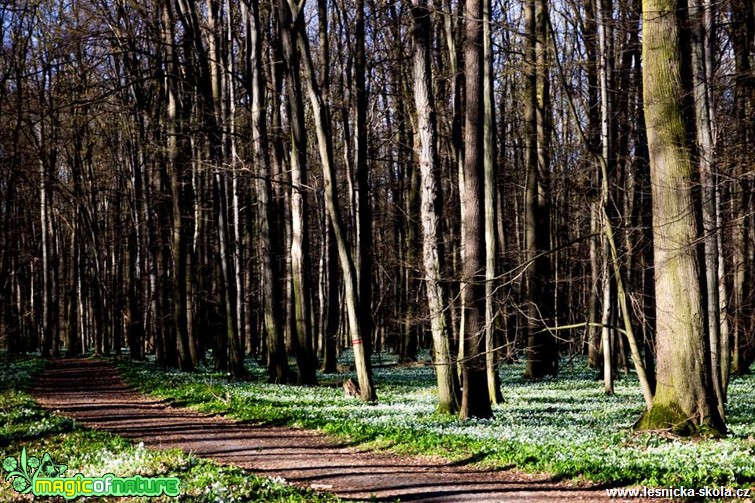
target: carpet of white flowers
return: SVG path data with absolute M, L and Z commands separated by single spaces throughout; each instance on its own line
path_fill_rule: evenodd
M 728 420 L 731 434 L 726 439 L 680 439 L 658 434 L 635 434 L 631 427 L 640 415 L 644 404 L 634 375 L 617 380 L 613 397 L 604 395 L 601 381 L 579 361 L 563 368 L 558 377 L 537 382 L 524 381 L 522 365 L 504 366 L 501 370 L 504 403 L 494 407 L 494 419 L 464 421 L 437 414 L 435 381 L 432 367 L 390 366 L 390 355 L 382 355 L 383 366 L 375 369 L 374 375 L 378 390 L 378 403 L 372 405 L 346 398 L 339 383 L 351 375 L 321 376 L 323 387 L 306 387 L 266 384 L 264 371 L 251 362 L 252 380 L 228 383 L 222 374 L 206 371 L 192 374 L 158 371 L 152 366 L 127 366 L 128 378 L 159 395 L 207 412 L 225 413 L 248 420 L 318 428 L 369 447 L 385 447 L 401 452 L 441 455 L 458 461 L 469 460 L 494 468 L 514 466 L 530 470 L 545 471 L 557 477 L 580 477 L 599 482 L 642 484 L 660 486 L 671 484 L 749 486 L 755 477 L 755 377 L 734 378 L 729 389 Z
M 119 476 L 177 476 L 180 480 L 181 495 L 177 500 L 212 503 L 305 503 L 334 503 L 339 500 L 333 496 L 300 489 L 279 478 L 256 477 L 241 469 L 230 466 L 222 466 L 176 450 L 153 450 L 115 435 L 82 427 L 73 421 L 40 409 L 26 391 L 33 375 L 48 364 L 42 359 L 22 359 L 17 361 L 7 358 L 0 358 L 0 460 L 19 456 L 23 448 L 32 456 L 48 452 L 54 460 L 67 465 L 66 476 L 78 473 L 88 476 L 99 476 L 109 473 Z M 0 476 L 0 502 L 26 501 L 30 499 L 14 491 L 10 483 Z M 135 503 L 166 503 L 177 499 L 167 497 L 151 498 L 128 498 Z M 87 501 L 123 501 L 122 498 L 87 498 Z

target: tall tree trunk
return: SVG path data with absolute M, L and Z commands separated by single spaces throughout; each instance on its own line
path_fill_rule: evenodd
M 246 326 L 245 317 L 246 307 L 245 254 L 242 218 L 242 205 L 246 205 L 244 186 L 240 173 L 240 167 L 238 162 L 236 105 L 237 101 L 234 81 L 236 73 L 236 59 L 234 51 L 235 39 L 234 31 L 235 21 L 230 0 L 223 0 L 223 9 L 225 16 L 225 22 L 223 26 L 224 60 L 223 84 L 225 91 L 224 102 L 226 124 L 223 128 L 224 144 L 228 147 L 225 156 L 227 162 L 231 167 L 231 194 L 232 194 L 230 223 L 232 228 L 232 252 L 236 299 L 235 311 L 236 317 L 237 336 L 241 348 L 242 358 L 245 352 L 246 334 Z M 192 331 L 190 338 L 192 350 L 196 352 L 196 340 Z M 194 295 L 190 293 L 190 301 Z
M 479 120 L 484 114 L 483 79 L 483 51 L 482 0 L 466 0 L 466 23 L 465 60 L 466 90 L 465 125 L 464 186 L 461 192 L 464 211 L 464 257 L 462 277 L 462 300 L 465 312 L 463 337 L 464 357 L 462 364 L 462 375 L 463 389 L 460 413 L 462 419 L 492 417 L 492 412 L 488 392 L 485 352 L 485 286 L 484 193 L 484 161 L 483 126 Z
M 300 76 L 299 54 L 296 45 L 296 35 L 300 28 L 298 24 L 303 22 L 302 16 L 293 19 L 288 4 L 284 0 L 279 1 L 279 14 L 281 18 L 281 36 L 284 56 L 287 63 L 288 73 L 287 86 L 292 143 L 291 162 L 291 181 L 292 185 L 291 200 L 291 265 L 293 289 L 295 343 L 300 384 L 313 385 L 317 383 L 316 373 L 317 363 L 314 348 L 310 315 L 311 283 L 309 275 L 308 226 L 308 209 L 305 190 L 307 182 L 307 142 Z
M 703 265 L 705 272 L 705 304 L 707 311 L 708 333 L 711 364 L 711 379 L 717 402 L 719 415 L 724 418 L 724 404 L 726 400 L 723 384 L 725 378 L 722 373 L 721 359 L 722 335 L 720 312 L 718 266 L 719 268 L 717 191 L 714 170 L 714 156 L 713 107 L 710 101 L 711 96 L 713 55 L 709 48 L 712 26 L 711 2 L 707 0 L 690 0 L 689 9 L 692 31 L 692 65 L 698 164 L 702 189 L 702 222 L 704 236 Z
M 84 269 L 81 253 L 81 232 L 82 220 L 81 209 L 77 206 L 71 230 L 71 260 L 70 267 L 71 275 L 68 298 L 68 307 L 66 319 L 66 352 L 68 356 L 73 356 L 81 353 L 81 346 L 79 342 L 80 329 L 79 296 Z M 83 196 L 80 167 L 79 162 L 71 162 L 71 173 L 73 184 L 73 196 L 78 201 L 83 201 Z
M 287 383 L 289 371 L 282 322 L 282 307 L 283 301 L 280 282 L 278 278 L 277 227 L 273 221 L 272 200 L 272 190 L 266 121 L 264 112 L 266 108 L 264 75 L 262 71 L 262 37 L 260 27 L 258 2 L 251 2 L 251 10 L 248 27 L 250 58 L 248 65 L 251 70 L 252 122 L 252 133 L 254 145 L 254 159 L 257 172 L 256 183 L 256 190 L 259 208 L 257 212 L 257 230 L 260 249 L 259 254 L 262 290 L 262 297 L 268 357 L 268 381 L 276 383 Z
M 735 60 L 735 70 L 738 77 L 735 82 L 736 142 L 739 146 L 735 151 L 735 182 L 732 188 L 733 249 L 732 266 L 733 273 L 732 290 L 732 309 L 733 313 L 732 334 L 732 357 L 731 372 L 740 375 L 746 373 L 749 367 L 749 358 L 745 355 L 749 336 L 750 325 L 747 321 L 749 316 L 747 303 L 748 291 L 748 281 L 753 275 L 746 258 L 752 254 L 750 235 L 752 231 L 752 221 L 749 215 L 752 203 L 752 178 L 748 173 L 748 165 L 750 157 L 748 148 L 755 139 L 755 121 L 752 117 L 755 112 L 755 92 L 748 78 L 752 71 L 751 55 L 755 47 L 755 17 L 752 2 L 745 0 L 732 0 L 732 10 L 741 13 L 741 22 L 735 23 L 732 29 L 732 42 Z
M 584 16 L 582 34 L 584 41 L 586 55 L 587 107 L 588 125 L 585 133 L 587 150 L 591 153 L 597 153 L 600 142 L 600 115 L 598 57 L 598 29 L 595 12 L 596 11 L 595 0 L 583 0 Z M 591 223 L 590 256 L 591 285 L 588 309 L 588 325 L 586 329 L 588 349 L 588 364 L 590 368 L 600 368 L 599 354 L 600 338 L 599 334 L 598 313 L 600 305 L 599 297 L 601 272 L 601 263 L 599 249 L 599 221 L 601 213 L 598 202 L 594 200 L 591 204 Z M 596 163 L 596 167 L 590 178 L 591 185 L 597 193 L 598 189 L 596 179 L 600 177 L 600 170 Z
M 550 251 L 553 247 L 552 238 L 551 208 L 552 202 L 550 175 L 552 170 L 551 163 L 551 141 L 553 124 L 550 83 L 549 26 L 548 0 L 536 0 L 536 33 L 537 113 L 538 202 L 536 235 L 537 247 L 541 264 L 539 270 L 542 290 L 538 299 L 540 315 L 542 318 L 544 331 L 541 330 L 539 344 L 544 374 L 554 376 L 558 373 L 559 359 L 559 349 L 555 333 L 550 330 L 549 324 L 557 324 L 556 311 L 553 301 L 556 288 L 554 280 L 553 265 L 554 260 Z
M 164 85 L 164 91 L 167 97 L 166 122 L 167 148 L 166 152 L 172 204 L 172 259 L 174 268 L 172 278 L 172 299 L 174 330 L 176 338 L 176 360 L 179 369 L 189 371 L 194 370 L 194 363 L 191 358 L 188 338 L 189 322 L 189 314 L 186 309 L 187 296 L 186 285 L 188 247 L 183 224 L 184 200 L 184 178 L 185 164 L 179 151 L 177 122 L 179 106 L 175 88 L 178 80 L 175 46 L 174 19 L 167 1 L 162 8 L 163 37 L 167 70 Z
M 417 215 L 421 213 L 420 192 L 421 177 L 420 171 L 413 166 L 405 166 L 404 177 L 406 191 L 405 198 L 405 210 L 406 216 L 403 217 L 403 228 L 406 253 L 405 258 L 406 262 L 405 273 L 402 278 L 403 299 L 405 310 L 402 331 L 403 340 L 401 346 L 401 357 L 403 361 L 416 361 L 419 341 L 420 328 L 418 319 L 420 313 L 415 292 L 419 292 L 422 288 L 413 270 L 419 262 L 418 253 L 420 247 L 418 221 Z
M 492 4 L 491 0 L 483 0 L 483 64 L 484 68 L 483 87 L 484 113 L 483 121 L 484 179 L 484 200 L 486 276 L 485 287 L 485 344 L 486 366 L 489 399 L 494 405 L 503 402 L 498 371 L 498 343 L 499 323 L 498 308 L 495 294 L 497 290 L 495 285 L 497 270 L 496 210 L 497 206 L 495 133 L 496 129 L 494 95 L 493 41 L 491 26 L 491 14 Z
M 598 322 L 599 294 L 600 272 L 600 263 L 598 249 L 599 241 L 595 235 L 599 234 L 599 228 L 598 224 L 599 216 L 599 210 L 596 203 L 590 203 L 590 230 L 592 235 L 589 239 L 590 275 L 590 291 L 587 309 L 588 309 L 586 336 L 588 348 L 588 367 L 594 369 L 599 368 L 600 345 L 597 326 Z
M 359 287 L 359 315 L 362 325 L 360 329 L 364 347 L 365 359 L 369 362 L 372 354 L 374 325 L 372 299 L 373 262 L 372 249 L 373 244 L 372 205 L 370 198 L 368 150 L 367 117 L 368 98 L 365 73 L 367 64 L 365 46 L 365 9 L 364 0 L 355 0 L 355 34 L 354 75 L 355 97 L 355 126 L 354 135 L 356 146 L 355 150 L 356 200 L 357 223 L 355 237 L 357 242 L 356 265 Z
M 449 176 L 456 176 L 459 182 L 458 189 L 462 191 L 464 166 L 463 109 L 463 98 L 464 94 L 465 74 L 459 67 L 459 61 L 462 57 L 460 44 L 457 44 L 456 35 L 462 29 L 455 23 L 462 24 L 461 13 L 465 2 L 455 2 L 459 12 L 454 15 L 454 3 L 450 0 L 445 0 L 443 13 L 445 42 L 448 50 L 448 73 L 452 76 L 450 93 L 452 105 L 451 110 L 451 133 L 452 139 L 451 158 L 449 162 Z M 464 346 L 461 342 L 462 334 L 464 329 L 463 296 L 451 294 L 451 311 L 453 338 L 458 342 L 459 364 L 458 372 L 461 376 L 461 361 L 464 356 Z M 456 262 L 462 263 L 464 259 L 464 204 L 459 204 L 459 230 L 456 234 L 458 245 L 453 266 L 454 271 L 459 271 Z
M 16 186 L 16 175 L 11 175 L 3 196 L 7 206 L 3 217 L 2 238 L 0 242 L 2 259 L 0 263 L 2 267 L 0 285 L 0 315 L 2 315 L 2 330 L 5 335 L 7 353 L 14 354 L 22 352 L 20 332 L 21 324 L 17 313 L 22 312 L 17 300 L 16 278 L 18 274 L 17 268 L 18 244 L 11 241 L 12 237 L 11 229 L 15 214 Z
M 425 286 L 428 302 L 433 343 L 433 360 L 438 386 L 439 399 L 438 412 L 454 415 L 459 409 L 459 383 L 452 359 L 446 299 L 442 281 L 442 270 L 443 252 L 439 242 L 441 232 L 440 205 L 442 201 L 436 141 L 437 131 L 431 76 L 431 22 L 426 0 L 414 0 L 412 11 L 413 20 L 414 66 L 414 95 L 417 112 L 417 131 L 419 142 L 419 162 L 421 173 L 421 217 L 423 232 L 423 259 L 425 274 Z
M 526 255 L 528 264 L 527 275 L 527 346 L 525 378 L 538 379 L 557 372 L 557 353 L 554 339 L 548 326 L 551 302 L 550 285 L 550 259 L 547 254 L 550 247 L 550 227 L 547 189 L 543 179 L 549 163 L 548 157 L 549 119 L 548 87 L 543 74 L 545 58 L 540 25 L 545 22 L 542 1 L 528 0 L 525 4 L 525 67 L 525 102 L 524 106 L 526 182 L 525 193 L 525 227 Z
M 142 360 L 144 355 L 143 351 L 145 335 L 146 306 L 141 301 L 145 282 L 146 270 L 145 251 L 144 247 L 145 239 L 144 221 L 142 217 L 142 202 L 144 189 L 140 172 L 142 168 L 142 134 L 143 130 L 141 112 L 137 112 L 134 117 L 135 124 L 137 131 L 131 138 L 129 157 L 131 169 L 131 180 L 133 203 L 131 210 L 132 216 L 132 224 L 128 231 L 127 242 L 128 265 L 127 270 L 127 295 L 126 308 L 127 312 L 126 335 L 130 358 L 134 360 Z
M 309 99 L 313 114 L 319 153 L 323 171 L 324 195 L 327 212 L 333 227 L 343 278 L 347 316 L 361 398 L 366 401 L 375 401 L 377 396 L 372 379 L 371 363 L 365 351 L 363 338 L 370 335 L 364 333 L 360 318 L 359 295 L 359 287 L 355 265 L 338 204 L 335 177 L 335 167 L 333 163 L 333 152 L 329 110 L 325 107 L 316 81 L 316 77 L 305 33 L 301 28 L 297 34 L 304 65 L 304 73 Z M 293 17 L 302 15 L 299 11 Z
M 655 263 L 658 381 L 651 408 L 643 415 L 638 425 L 641 429 L 670 428 L 677 433 L 692 434 L 708 431 L 719 434 L 726 433 L 726 425 L 718 410 L 713 393 L 702 287 L 703 272 L 696 254 L 692 252 L 699 238 L 696 217 L 698 211 L 693 192 L 694 168 L 693 149 L 689 141 L 691 103 L 689 47 L 684 44 L 684 30 L 687 22 L 678 0 L 643 0 L 644 101 L 651 169 Z
M 614 301 L 616 295 L 615 290 L 615 279 L 612 268 L 610 266 L 610 249 L 605 236 L 604 239 L 602 268 L 603 286 L 603 311 L 601 319 L 601 341 L 603 361 L 602 360 L 604 390 L 605 394 L 612 395 L 614 392 L 613 382 L 616 376 L 616 371 L 615 367 L 616 361 L 615 357 L 616 351 L 616 337 L 614 333 L 616 324 Z
M 597 10 L 598 58 L 598 71 L 600 90 L 600 135 L 601 155 L 606 168 L 599 175 L 601 182 L 601 212 L 604 230 L 608 226 L 615 227 L 619 217 L 618 212 L 619 202 L 610 188 L 617 186 L 616 165 L 616 149 L 615 134 L 613 69 L 614 65 L 613 4 L 611 0 L 598 0 Z M 618 320 L 617 289 L 617 278 L 612 267 L 611 244 L 605 232 L 602 239 L 603 245 L 603 312 L 601 323 L 603 358 L 604 389 L 606 394 L 614 394 L 613 381 L 616 376 L 617 344 L 620 337 L 615 328 Z
M 53 339 L 53 318 L 54 314 L 52 310 L 52 278 L 50 222 L 50 195 L 48 187 L 48 172 L 45 160 L 39 159 L 39 194 L 41 241 L 42 292 L 41 297 L 42 310 L 41 339 L 40 349 L 42 357 L 47 358 L 53 355 L 55 343 Z M 42 134 L 40 125 L 39 137 L 42 145 Z
M 636 31 L 632 36 L 634 64 L 632 79 L 636 90 L 637 108 L 635 135 L 634 141 L 636 148 L 634 173 L 635 179 L 634 226 L 642 230 L 638 241 L 634 243 L 634 248 L 641 251 L 638 258 L 641 272 L 636 281 L 640 285 L 638 289 L 643 293 L 642 311 L 643 359 L 648 388 L 647 392 L 652 400 L 656 388 L 655 367 L 655 289 L 653 265 L 652 204 L 648 145 L 642 97 L 643 93 L 641 54 L 641 44 L 639 36 L 641 17 L 641 0 L 633 0 L 634 12 L 633 26 Z
M 231 177 L 223 165 L 230 165 L 229 146 L 224 128 L 227 124 L 226 87 L 226 71 L 223 67 L 224 53 L 222 32 L 223 28 L 221 2 L 217 0 L 207 0 L 206 5 L 207 24 L 206 41 L 202 36 L 198 10 L 194 0 L 182 0 L 186 5 L 183 9 L 184 24 L 189 33 L 196 55 L 200 104 L 197 109 L 201 115 L 200 121 L 206 130 L 210 161 L 213 166 L 213 203 L 218 242 L 217 257 L 225 323 L 224 337 L 228 356 L 228 372 L 236 378 L 245 375 L 242 346 L 238 328 L 237 299 L 239 293 L 236 289 L 237 281 L 233 251 L 229 195 Z M 187 284 L 192 280 L 187 277 Z
M 327 280 L 324 286 L 326 291 L 324 299 L 326 303 L 324 331 L 323 373 L 335 373 L 337 369 L 337 355 L 338 333 L 340 318 L 339 301 L 340 303 L 338 251 L 331 222 L 325 224 L 326 230 L 324 251 L 325 267 Z
M 233 268 L 233 264 L 228 216 L 228 204 L 226 180 L 219 172 L 214 174 L 214 189 L 215 209 L 218 232 L 218 240 L 219 244 L 218 255 L 221 276 L 226 326 L 225 336 L 228 346 L 228 370 L 233 377 L 241 377 L 245 375 L 243 352 L 237 326 L 237 317 L 235 312 L 236 304 L 235 274 Z

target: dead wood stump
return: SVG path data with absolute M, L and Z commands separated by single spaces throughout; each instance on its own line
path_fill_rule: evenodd
M 343 382 L 343 386 L 346 397 L 357 398 L 361 396 L 360 389 L 357 383 L 354 379 L 351 378 Z

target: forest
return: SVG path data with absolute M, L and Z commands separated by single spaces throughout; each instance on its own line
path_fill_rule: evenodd
M 621 375 L 636 374 L 635 392 L 645 403 L 636 428 L 719 436 L 727 434 L 727 390 L 734 376 L 747 374 L 755 358 L 755 236 L 752 194 L 755 130 L 755 18 L 752 0 L 259 0 L 70 0 L 6 0 L 0 8 L 0 344 L 8 354 L 37 353 L 43 356 L 118 355 L 190 372 L 206 364 L 236 380 L 247 377 L 246 357 L 262 362 L 268 382 L 310 386 L 339 369 L 338 356 L 352 354 L 356 393 L 366 402 L 381 402 L 374 356 L 394 352 L 400 364 L 430 361 L 436 385 L 436 411 L 465 418 L 489 418 L 502 399 L 501 369 L 519 361 L 524 379 L 536 382 L 558 376 L 565 364 L 590 367 L 609 396 Z

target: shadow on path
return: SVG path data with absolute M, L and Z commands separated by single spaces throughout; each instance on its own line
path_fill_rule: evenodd
M 32 395 L 42 407 L 77 420 L 88 426 L 109 431 L 139 441 L 152 448 L 178 448 L 222 463 L 236 465 L 260 475 L 283 477 L 290 483 L 332 493 L 351 500 L 425 502 L 535 502 L 621 501 L 607 498 L 605 489 L 577 487 L 564 482 L 554 482 L 543 476 L 534 476 L 513 471 L 485 471 L 424 458 L 358 451 L 312 431 L 274 426 L 256 426 L 218 417 L 206 416 L 185 408 L 175 407 L 132 390 L 121 380 L 115 367 L 105 362 L 86 359 L 58 360 L 39 376 L 32 390 Z

